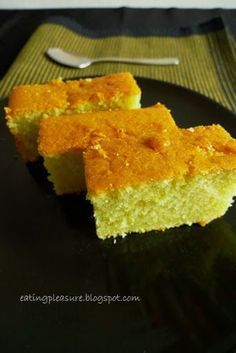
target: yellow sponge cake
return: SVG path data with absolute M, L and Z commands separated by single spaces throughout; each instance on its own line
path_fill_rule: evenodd
M 104 239 L 111 236 L 124 235 L 131 232 L 144 232 L 152 230 L 162 230 L 180 225 L 197 223 L 204 225 L 223 215 L 231 204 L 236 193 L 236 141 L 220 125 L 202 126 L 186 129 L 178 129 L 169 111 L 163 105 L 159 104 L 153 107 L 129 111 L 123 110 L 112 112 L 99 112 L 75 115 L 62 117 L 58 121 L 54 116 L 42 120 L 40 128 L 40 139 L 39 150 L 45 159 L 45 163 L 57 194 L 72 192 L 78 192 L 86 187 L 88 198 L 94 206 L 97 233 L 100 238 Z
M 157 106 L 142 109 L 110 111 L 88 113 L 66 116 L 61 116 L 59 120 L 55 117 L 49 117 L 41 121 L 39 133 L 39 149 L 40 153 L 44 158 L 44 164 L 49 173 L 49 179 L 53 182 L 55 191 L 59 195 L 69 193 L 79 192 L 86 189 L 85 185 L 83 159 L 83 152 L 90 146 L 97 150 L 99 154 L 103 155 L 103 151 L 100 147 L 100 141 L 106 139 L 109 135 L 109 140 L 118 155 L 120 149 L 119 142 L 121 137 L 128 141 L 139 138 L 144 140 L 151 129 L 153 136 L 164 133 L 168 136 L 170 130 L 174 130 L 178 134 L 178 129 L 168 109 L 160 104 L 155 105 Z
M 88 197 L 94 206 L 97 234 L 101 238 L 126 234 L 132 232 L 144 232 L 152 230 L 161 230 L 186 224 L 198 223 L 204 225 L 223 215 L 231 204 L 236 193 L 236 142 L 219 124 L 207 127 L 201 126 L 193 129 L 179 130 L 179 135 L 173 132 L 173 136 L 155 136 L 150 132 L 146 140 L 139 138 L 128 141 L 120 138 L 115 141 L 108 138 L 99 143 L 104 155 L 92 146 L 85 152 L 85 174 L 88 193 Z M 119 143 L 119 154 L 116 148 Z
M 39 123 L 43 115 L 52 115 L 57 117 L 63 114 L 82 113 L 90 111 L 120 109 L 124 108 L 129 109 L 139 108 L 141 92 L 136 82 L 130 73 L 118 73 L 101 77 L 71 81 L 63 81 L 59 79 L 51 81 L 46 84 L 24 85 L 15 87 L 10 94 L 8 106 L 5 110 L 6 114 L 7 124 L 11 132 L 14 136 L 18 150 L 25 161 L 35 161 L 38 157 L 37 139 L 38 135 Z

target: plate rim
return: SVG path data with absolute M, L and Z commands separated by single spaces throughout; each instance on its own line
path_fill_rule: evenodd
M 194 89 L 186 87 L 182 85 L 163 80 L 159 80 L 159 79 L 145 77 L 141 76 L 136 76 L 135 74 L 134 78 L 148 81 L 157 82 L 161 84 L 163 84 L 167 86 L 172 86 L 176 88 L 180 89 L 189 93 L 191 93 L 199 98 L 203 99 L 207 102 L 218 107 L 219 107 L 229 114 L 230 114 L 236 118 L 236 111 L 231 110 L 227 107 L 218 102 L 202 93 L 194 90 Z

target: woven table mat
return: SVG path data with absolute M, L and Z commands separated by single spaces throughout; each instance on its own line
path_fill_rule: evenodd
M 166 36 L 162 33 L 149 33 L 144 36 L 138 36 L 128 31 L 108 33 L 104 32 L 100 33 L 84 29 L 78 24 L 66 18 L 60 17 L 49 19 L 37 28 L 21 51 L 0 83 L 0 94 L 3 98 L 8 95 L 13 86 L 20 84 L 45 82 L 50 79 L 59 77 L 66 78 L 75 78 L 119 72 L 130 72 L 136 76 L 156 79 L 181 85 L 199 92 L 209 97 L 235 112 L 236 108 L 235 89 L 236 85 L 236 68 L 235 41 L 226 28 L 220 17 L 203 24 L 189 28 L 181 28 L 178 33 L 173 31 L 173 35 Z M 106 56 L 116 56 L 145 57 L 149 58 L 174 56 L 180 58 L 180 66 L 151 66 L 115 63 L 99 63 L 84 69 L 75 69 L 57 65 L 44 54 L 49 47 L 60 47 L 66 50 L 79 53 L 83 56 L 93 57 Z

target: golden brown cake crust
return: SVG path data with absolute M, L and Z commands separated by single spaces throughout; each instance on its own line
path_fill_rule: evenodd
M 160 103 L 153 107 L 128 111 L 101 112 L 59 117 L 50 117 L 41 121 L 39 150 L 42 155 L 47 156 L 63 153 L 74 150 L 84 151 L 86 180 L 88 191 L 91 195 L 125 187 L 139 185 L 146 182 L 167 180 L 226 170 L 236 169 L 236 141 L 220 125 L 204 126 L 187 129 L 178 129 L 168 109 Z
M 110 140 L 108 139 L 101 142 L 99 148 L 90 147 L 85 153 L 85 167 L 88 193 L 93 194 L 99 194 L 108 191 L 155 181 L 168 180 L 206 174 L 210 172 L 216 173 L 225 170 L 236 170 L 236 142 L 220 125 L 213 125 L 211 126 L 202 126 L 192 129 L 179 129 L 179 135 L 173 129 L 167 138 L 163 135 L 148 137 L 147 144 L 141 139 L 130 141 L 124 139 Z M 116 147 L 119 143 L 119 149 L 118 154 Z M 103 151 L 103 154 L 99 153 L 99 149 Z
M 54 154 L 67 152 L 68 150 L 85 149 L 90 145 L 96 145 L 102 140 L 108 138 L 112 141 L 113 139 L 119 143 L 120 139 L 145 139 L 147 133 L 150 137 L 150 129 L 154 136 L 161 131 L 167 134 L 170 129 L 177 129 L 176 125 L 168 109 L 160 103 L 152 107 L 141 109 L 97 112 L 72 115 L 64 115 L 59 118 L 55 117 L 51 117 L 41 120 L 40 127 L 39 150 L 41 154 L 45 156 Z M 119 144 L 115 147 L 119 152 Z
M 114 102 L 126 96 L 135 95 L 140 94 L 140 90 L 133 77 L 130 73 L 117 73 L 95 78 L 66 81 L 65 82 L 60 79 L 53 80 L 45 84 L 23 85 L 15 87 L 12 91 L 9 98 L 8 108 L 6 108 L 6 114 L 7 118 L 11 118 L 28 114 L 45 112 L 45 114 L 56 109 L 62 110 L 62 111 L 79 108 L 81 104 L 99 104 L 101 105 L 106 102 Z
M 106 102 L 112 101 L 116 101 L 126 96 L 137 95 L 141 93 L 141 92 L 135 81 L 130 73 L 120 73 L 118 74 L 112 74 L 108 75 L 103 78 L 83 79 L 80 80 L 66 81 L 69 105 L 71 109 L 75 109 L 85 102 L 94 104 L 99 102 L 101 105 Z
M 30 115 L 30 114 L 46 112 L 52 111 L 54 109 L 60 109 L 64 110 L 68 107 L 67 96 L 65 85 L 62 81 L 58 80 L 58 83 L 50 83 L 43 85 L 38 84 L 34 85 L 26 85 L 16 86 L 12 91 L 9 98 L 8 107 L 4 110 L 6 110 L 7 118 L 13 118 L 17 116 Z

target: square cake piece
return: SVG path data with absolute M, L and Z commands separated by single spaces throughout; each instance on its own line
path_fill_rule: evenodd
M 197 223 L 204 225 L 223 215 L 231 204 L 236 193 L 236 141 L 220 125 L 212 125 L 186 129 L 179 129 L 179 135 L 172 129 L 168 135 L 161 133 L 155 134 L 149 128 L 145 138 L 138 136 L 127 140 L 121 136 L 111 138 L 108 136 L 100 141 L 99 148 L 89 147 L 84 154 L 85 168 L 85 175 L 88 193 L 88 199 L 93 203 L 96 228 L 98 237 L 104 239 L 111 236 L 124 235 L 131 232 L 141 233 L 153 230 L 162 230 L 186 224 L 190 225 Z M 101 149 L 103 153 L 99 153 Z
M 37 144 L 39 124 L 43 115 L 52 115 L 58 117 L 63 114 L 82 113 L 90 111 L 124 109 L 134 109 L 140 107 L 140 101 L 141 91 L 131 73 L 117 73 L 95 78 L 66 81 L 59 79 L 50 81 L 46 84 L 40 84 L 16 86 L 11 93 L 9 99 L 8 107 L 5 108 L 7 124 L 16 141 L 17 148 L 22 157 L 26 161 L 35 161 L 38 157 L 38 144 Z
M 59 120 L 55 117 L 49 117 L 41 121 L 39 133 L 39 150 L 44 159 L 44 164 L 49 173 L 49 180 L 53 182 L 55 191 L 59 195 L 67 193 L 78 193 L 86 188 L 84 173 L 84 168 L 83 153 L 90 145 L 99 154 L 105 158 L 105 153 L 101 147 L 100 141 L 106 140 L 108 137 L 111 144 L 119 142 L 113 146 L 118 156 L 120 147 L 119 144 L 120 139 L 130 141 L 138 139 L 146 140 L 146 134 L 150 135 L 150 130 L 154 136 L 165 133 L 166 137 L 173 130 L 178 134 L 178 129 L 168 109 L 159 103 L 155 106 L 145 109 L 109 111 L 88 113 L 66 116 L 61 116 Z

